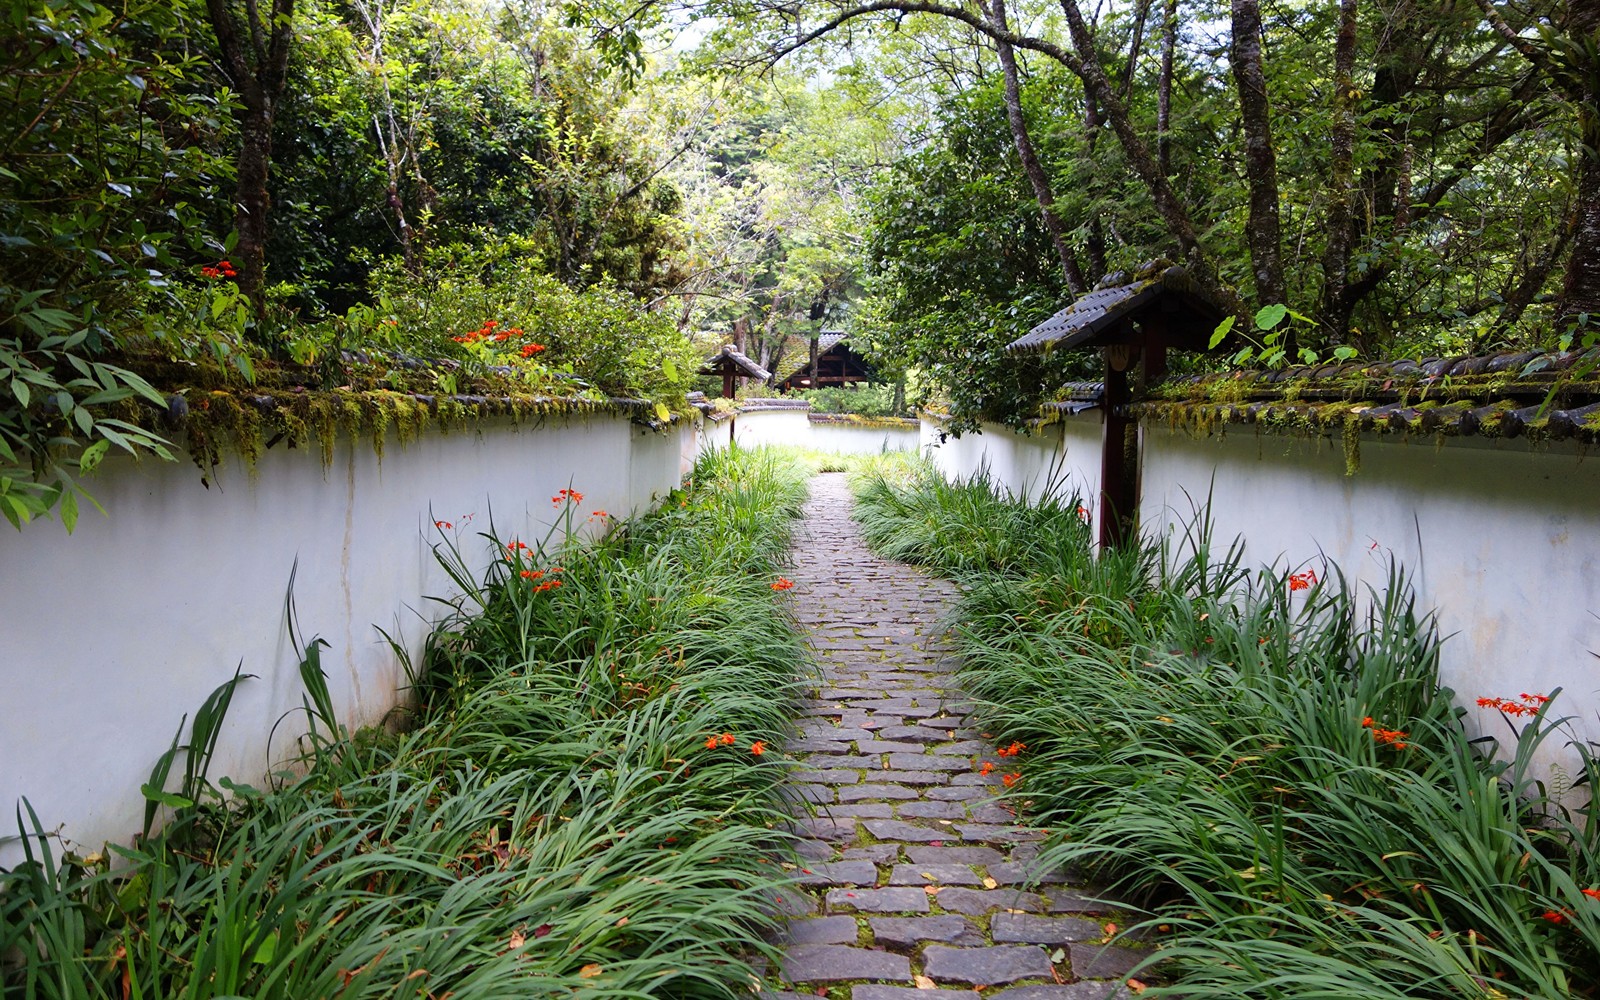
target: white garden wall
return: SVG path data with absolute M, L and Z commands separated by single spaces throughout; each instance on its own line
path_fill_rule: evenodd
M 1576 447 L 1479 438 L 1405 440 L 1393 435 L 1364 435 L 1357 472 L 1347 477 L 1343 442 L 1263 433 L 1247 426 L 1203 438 L 1147 423 L 1142 429 L 1140 525 L 1147 538 L 1176 530 L 1209 498 L 1215 543 L 1243 537 L 1252 563 L 1315 567 L 1320 577 L 1331 563 L 1360 585 L 1383 586 L 1391 556 L 1409 573 L 1421 611 L 1436 611 L 1445 642 L 1441 654 L 1441 676 L 1482 730 L 1506 736 L 1496 712 L 1476 708 L 1475 699 L 1564 689 L 1559 714 L 1577 716 L 1574 735 L 1600 741 L 1600 622 L 1600 460 L 1584 457 Z M 1062 420 L 1060 437 L 1016 434 L 1001 426 L 939 442 L 940 422 L 924 417 L 923 432 L 929 455 L 946 476 L 965 477 L 985 465 L 997 486 L 1035 496 L 1052 461 L 1069 482 L 1082 482 L 1091 497 L 1098 486 L 1100 416 L 1097 411 Z M 1557 763 L 1561 749 L 1547 744 L 1547 763 Z
M 323 662 L 342 722 L 353 727 L 378 722 L 403 699 L 404 673 L 378 626 L 415 651 L 440 606 L 425 599 L 453 590 L 433 555 L 441 520 L 477 568 L 494 556 L 480 530 L 534 543 L 557 526 L 556 491 L 570 487 L 585 495 L 573 521 L 582 531 L 596 530 L 595 509 L 621 516 L 644 511 L 679 482 L 699 447 L 698 420 L 655 433 L 613 413 L 549 417 L 540 427 L 487 421 L 476 430 L 429 431 L 404 448 L 391 438 L 381 461 L 368 441 L 340 440 L 330 467 L 313 450 L 270 449 L 252 473 L 236 461 L 220 470 L 207 489 L 193 464 L 109 460 L 90 486 L 110 516 L 86 513 L 70 537 L 56 522 L 0 533 L 0 650 L 0 788 L 1 836 L 10 834 L 12 807 L 25 796 L 45 825 L 88 850 L 138 832 L 144 809 L 138 789 L 184 717 L 239 665 L 254 678 L 239 686 L 211 772 L 255 783 L 292 754 L 303 720 L 286 722 L 269 748 L 267 738 L 278 718 L 299 708 L 302 688 L 284 621 L 284 598 L 297 561 L 294 596 L 304 636 L 328 640 Z M 16 842 L 0 844 L 0 867 L 14 864 L 22 852 Z
M 915 451 L 919 446 L 918 427 L 907 420 L 904 427 L 870 426 L 830 420 L 827 416 L 811 414 L 809 403 L 802 400 L 763 400 L 740 408 L 737 412 L 716 422 L 707 421 L 707 447 L 723 447 L 730 441 L 742 447 L 778 446 L 793 447 L 835 454 L 874 454 L 890 451 Z
M 1165 428 L 1146 428 L 1140 517 L 1146 533 L 1161 532 L 1192 517 L 1193 504 L 1210 496 L 1216 538 L 1244 537 L 1251 561 L 1311 566 L 1321 575 L 1329 562 L 1363 586 L 1382 587 L 1392 555 L 1415 585 L 1420 609 L 1436 611 L 1444 635 L 1440 675 L 1481 724 L 1504 736 L 1497 713 L 1476 708 L 1475 699 L 1564 689 L 1560 714 L 1576 715 L 1586 736 L 1600 740 L 1600 660 L 1600 573 L 1596 544 L 1600 537 L 1600 462 L 1583 459 L 1572 446 L 1535 446 L 1516 440 L 1460 438 L 1440 448 L 1431 438 L 1407 442 L 1394 436 L 1364 436 L 1358 469 L 1347 477 L 1342 443 L 1254 433 L 1249 427 L 1202 440 Z

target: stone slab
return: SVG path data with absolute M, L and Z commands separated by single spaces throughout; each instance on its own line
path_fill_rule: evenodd
M 1001 945 L 968 948 L 929 944 L 923 951 L 923 972 L 936 981 L 983 985 L 1007 984 L 1022 979 L 1052 977 L 1052 967 L 1046 952 L 1040 947 L 1028 945 Z
M 911 978 L 909 959 L 903 955 L 853 946 L 817 944 L 792 946 L 788 949 L 782 962 L 782 978 L 789 982 L 831 982 L 864 979 L 895 979 L 909 982 Z
M 830 912 L 853 911 L 867 913 L 929 913 L 930 906 L 927 894 L 920 889 L 909 887 L 894 887 L 879 889 L 854 889 L 836 888 L 828 890 L 825 899 L 825 904 Z

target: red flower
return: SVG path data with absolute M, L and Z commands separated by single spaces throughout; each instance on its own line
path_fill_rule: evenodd
M 1520 696 L 1521 702 L 1508 698 L 1494 698 L 1484 697 L 1476 699 L 1479 707 L 1494 708 L 1510 716 L 1536 715 L 1542 706 L 1551 700 L 1547 695 L 1523 693 Z
M 552 504 L 559 505 L 565 502 L 569 502 L 580 505 L 583 500 L 583 493 L 569 489 L 561 489 L 556 495 L 551 498 Z
M 777 591 L 785 591 L 793 588 L 794 583 L 786 578 L 780 576 L 777 580 L 769 585 L 772 590 Z
M 1015 785 L 1023 776 L 1019 773 L 1009 773 L 1002 776 L 1002 781 L 1005 787 L 1009 788 Z
M 1308 589 L 1318 581 L 1314 570 L 1306 570 L 1305 572 L 1291 575 L 1288 581 L 1290 591 L 1296 591 Z
M 754 755 L 759 756 L 765 753 L 766 746 L 764 741 L 754 741 L 750 747 L 750 752 Z
M 1592 888 L 1581 889 L 1581 893 L 1595 900 L 1600 900 L 1600 889 Z
M 541 578 L 545 575 L 543 571 L 529 570 L 521 571 L 520 575 L 524 578 L 532 580 L 536 580 Z
M 546 350 L 546 346 L 541 344 L 531 343 L 523 346 L 520 352 L 522 357 L 528 358 L 535 354 Z
M 988 775 L 993 771 L 995 766 L 993 762 L 985 761 L 982 766 L 979 773 L 984 776 Z
M 723 745 L 733 745 L 736 741 L 735 737 L 730 733 L 725 733 L 720 735 L 719 742 Z
M 1546 921 L 1559 925 L 1565 923 L 1572 915 L 1570 910 L 1564 909 L 1560 911 L 1550 910 L 1545 911 L 1541 916 Z
M 714 734 L 713 736 L 708 737 L 705 743 L 705 747 L 708 749 L 715 749 L 718 745 L 718 739 Z
M 1010 745 L 997 751 L 1000 756 L 1007 757 L 1017 756 L 1022 750 L 1026 749 L 1026 745 L 1019 742 L 1013 741 Z
M 453 524 L 449 521 L 437 520 L 434 523 L 436 528 L 448 529 L 453 528 Z

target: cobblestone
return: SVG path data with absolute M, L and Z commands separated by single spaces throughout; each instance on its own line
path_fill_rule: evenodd
M 1097 944 L 1104 931 L 1093 917 L 1110 911 L 1067 871 L 1044 871 L 1034 866 L 1041 832 L 1018 825 L 998 802 L 1003 766 L 984 776 L 977 764 L 997 760 L 992 743 L 965 717 L 970 704 L 950 678 L 959 665 L 942 644 L 939 624 L 956 596 L 956 586 L 913 567 L 881 560 L 868 550 L 849 519 L 850 503 L 842 474 L 816 476 L 798 536 L 791 597 L 823 680 L 797 719 L 796 735 L 784 748 L 799 764 L 785 789 L 796 815 L 803 869 L 778 903 L 789 916 L 780 984 L 760 997 L 787 1000 L 826 992 L 828 983 L 851 982 L 850 1000 L 935 1000 L 973 996 L 972 987 L 1044 980 L 995 991 L 990 1000 L 1106 1000 L 1126 993 L 1118 979 L 1147 953 Z M 1061 984 L 1047 948 L 1069 948 L 1071 983 Z M 874 945 L 861 947 L 863 924 Z

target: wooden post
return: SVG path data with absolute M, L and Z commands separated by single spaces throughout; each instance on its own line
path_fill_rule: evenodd
M 723 397 L 729 399 L 735 398 L 736 390 L 736 379 L 733 366 L 730 360 L 725 359 L 723 365 Z
M 1116 345 L 1105 349 L 1106 365 L 1102 454 L 1099 543 L 1102 549 L 1122 547 L 1136 538 L 1138 471 L 1138 426 L 1126 410 L 1131 397 L 1128 373 L 1137 349 L 1130 346 Z

